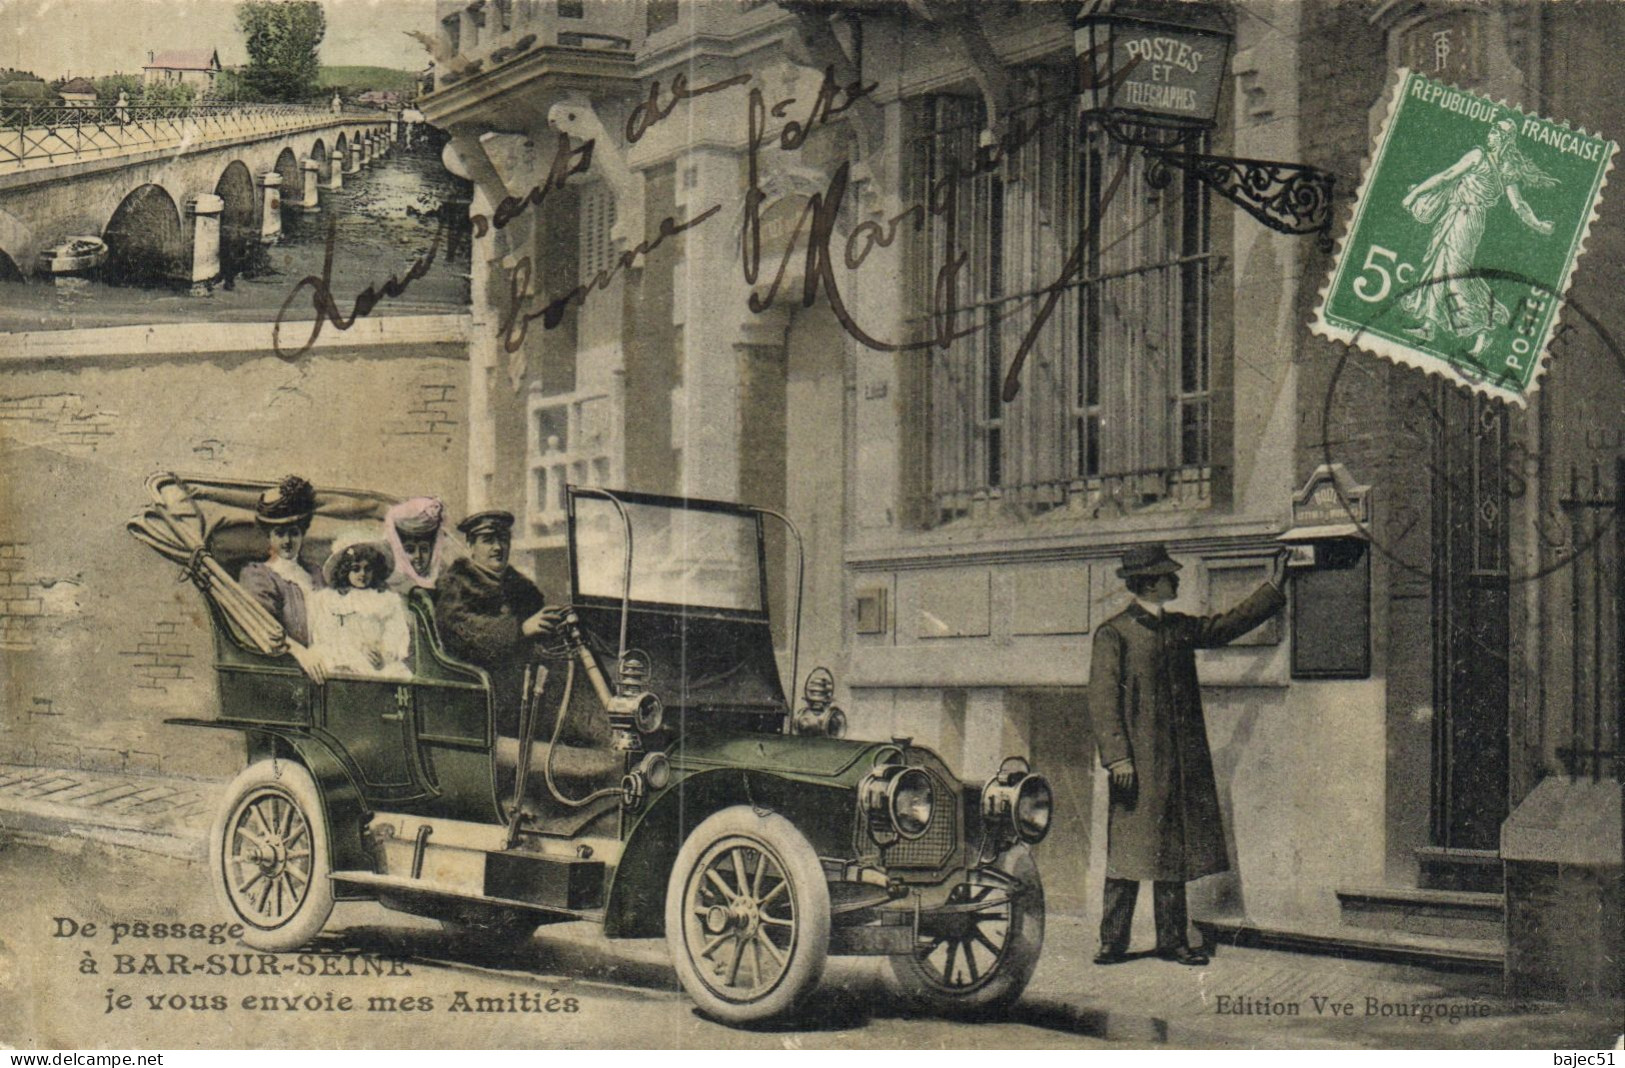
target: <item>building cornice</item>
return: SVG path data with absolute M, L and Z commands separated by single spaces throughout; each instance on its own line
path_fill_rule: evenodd
M 430 124 L 449 129 L 476 123 L 487 129 L 525 132 L 528 125 L 511 121 L 514 117 L 534 118 L 523 110 L 508 106 L 509 95 L 522 90 L 538 89 L 555 98 L 571 91 L 589 93 L 634 91 L 640 79 L 637 62 L 631 53 L 554 46 L 527 52 L 497 67 L 420 98 L 416 105 Z
M 1051 533 L 1013 533 L 1009 527 L 949 529 L 854 545 L 845 554 L 846 567 L 853 572 L 868 572 L 1117 558 L 1125 545 L 1161 541 L 1175 554 L 1203 555 L 1221 551 L 1263 550 L 1276 546 L 1275 537 L 1287 528 L 1279 519 L 1206 515 L 1174 527 L 1165 516 L 1082 521 L 1088 525 Z
M 184 323 L 0 333 L 0 368 L 46 360 L 109 359 L 132 363 L 147 359 L 205 358 L 225 353 L 273 355 L 272 322 L 227 323 L 194 322 Z M 462 351 L 434 356 L 466 360 L 471 320 L 467 313 L 434 315 L 376 316 L 359 320 L 348 330 L 325 329 L 309 351 L 314 354 L 393 346 L 458 345 Z M 308 336 L 311 323 L 288 322 L 282 335 L 290 347 Z

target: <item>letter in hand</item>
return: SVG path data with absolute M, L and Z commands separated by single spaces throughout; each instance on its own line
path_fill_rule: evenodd
M 1287 565 L 1292 555 L 1291 548 L 1282 547 L 1272 560 L 1269 581 L 1277 590 L 1284 590 L 1287 573 Z
M 1126 793 L 1134 791 L 1136 781 L 1134 765 L 1132 759 L 1125 759 L 1112 765 L 1109 769 L 1112 788 L 1120 792 Z

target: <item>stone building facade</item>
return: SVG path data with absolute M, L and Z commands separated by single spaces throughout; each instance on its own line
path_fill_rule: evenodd
M 828 664 L 857 735 L 907 735 L 938 748 L 968 779 L 989 775 L 1005 752 L 1031 752 L 1058 787 L 1058 827 L 1041 849 L 1051 898 L 1063 909 L 1092 910 L 1103 870 L 1105 792 L 1083 705 L 1093 629 L 1127 600 L 1114 569 L 1127 547 L 1163 541 L 1185 566 L 1180 610 L 1222 610 L 1264 580 L 1272 554 L 1326 494 L 1369 511 L 1295 574 L 1290 614 L 1199 662 L 1234 871 L 1197 884 L 1195 911 L 1213 934 L 1496 963 L 1502 958 L 1502 828 L 1532 793 L 1617 744 L 1611 718 L 1581 732 L 1577 685 L 1610 709 L 1619 685 L 1612 619 L 1614 556 L 1570 501 L 1608 498 L 1623 419 L 1605 290 L 1617 269 L 1619 228 L 1601 218 L 1573 289 L 1577 315 L 1531 408 L 1512 412 L 1309 334 L 1307 323 L 1332 257 L 1311 238 L 1270 230 L 1181 170 L 1169 175 L 1077 113 L 1076 4 L 537 2 L 441 3 L 443 62 L 422 111 L 454 137 L 447 159 L 476 183 L 474 303 L 469 349 L 469 506 L 523 506 L 518 536 L 546 588 L 562 586 L 562 485 L 572 481 L 749 501 L 785 511 L 807 538 L 802 665 Z M 1335 175 L 1341 228 L 1394 70 L 1404 63 L 1606 133 L 1622 118 L 1603 82 L 1623 17 L 1615 8 L 1247 1 L 1222 10 L 1230 67 L 1211 127 L 1193 147 L 1219 155 L 1310 164 Z M 791 585 L 787 559 L 775 555 L 775 593 Z M 1404 930 L 1416 914 L 1440 918 L 1437 928 Z

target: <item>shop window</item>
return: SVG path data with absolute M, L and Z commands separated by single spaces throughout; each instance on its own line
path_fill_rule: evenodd
M 1070 95 L 1041 99 L 1037 87 L 1013 119 L 1034 132 L 1003 166 L 967 178 L 964 168 L 985 143 L 986 114 L 979 96 L 939 96 L 920 102 L 912 179 L 913 200 L 939 208 L 926 218 L 914 259 L 917 326 L 923 338 L 951 326 L 954 340 L 922 357 L 926 423 L 919 428 L 921 522 L 933 525 L 982 516 L 1031 516 L 1062 508 L 1085 515 L 1208 507 L 1214 471 L 1208 295 L 1212 262 L 1208 200 L 1202 185 L 1176 171 L 1160 190 L 1146 180 L 1146 156 L 1091 129 L 1079 134 Z M 1081 249 L 1082 268 L 1071 278 L 1027 353 L 1017 396 L 1006 402 L 1001 395 L 1007 370 L 1074 249 Z M 1040 75 L 1029 78 L 1034 87 L 1055 82 Z M 964 257 L 957 271 L 941 268 Z

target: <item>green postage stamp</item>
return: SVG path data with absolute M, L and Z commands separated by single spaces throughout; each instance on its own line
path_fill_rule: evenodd
M 1586 241 L 1618 145 L 1403 69 L 1355 201 L 1350 229 L 1341 244 L 1313 323 L 1314 332 L 1519 405 L 1534 391 L 1572 274 Z

